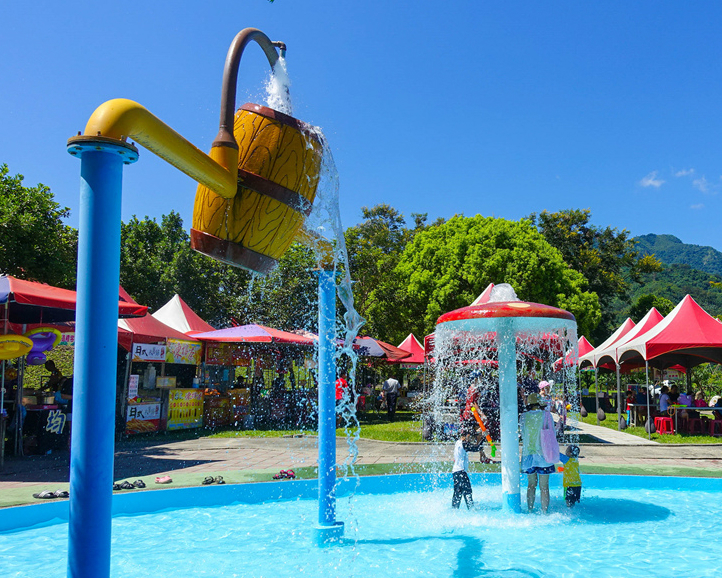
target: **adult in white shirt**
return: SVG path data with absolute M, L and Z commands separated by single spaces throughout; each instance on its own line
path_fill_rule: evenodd
M 387 403 L 387 414 L 389 421 L 393 421 L 395 414 L 400 386 L 399 381 L 392 377 L 389 377 L 383 384 L 383 393 Z

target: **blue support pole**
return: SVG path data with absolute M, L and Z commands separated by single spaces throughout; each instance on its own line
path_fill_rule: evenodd
M 318 469 L 319 501 L 318 524 L 315 530 L 317 544 L 325 544 L 339 539 L 343 534 L 343 522 L 337 522 L 335 518 L 336 510 L 335 495 L 336 473 L 336 430 L 335 385 L 336 375 L 334 357 L 336 345 L 335 328 L 336 294 L 333 271 L 322 270 L 318 271 L 319 326 L 318 379 Z
M 72 578 L 102 578 L 110 575 L 112 485 L 113 477 L 119 283 L 122 166 L 138 160 L 137 150 L 131 145 L 111 139 L 80 137 L 69 141 L 68 152 L 81 158 L 75 354 L 71 443 L 69 517 L 68 576 Z

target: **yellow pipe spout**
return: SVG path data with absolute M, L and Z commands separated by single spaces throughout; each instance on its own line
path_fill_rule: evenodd
M 97 108 L 89 119 L 85 129 L 85 137 L 99 136 L 124 141 L 129 138 L 135 141 L 200 183 L 227 199 L 233 198 L 237 191 L 238 169 L 238 150 L 231 147 L 213 147 L 210 156 L 200 150 L 138 103 L 127 99 L 113 99 L 104 103 Z

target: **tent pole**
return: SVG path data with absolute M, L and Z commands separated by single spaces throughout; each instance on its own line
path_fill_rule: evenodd
M 621 432 L 620 419 L 622 417 L 621 402 L 621 396 L 620 373 L 620 365 L 617 361 L 616 366 L 617 392 L 617 413 L 618 417 L 617 419 L 618 431 L 619 429 Z
M 23 420 L 21 408 L 22 404 L 24 384 L 25 358 L 24 356 L 18 359 L 18 371 L 16 391 L 16 413 L 17 419 L 16 426 L 16 455 L 24 456 L 23 433 Z M 26 324 L 23 324 L 22 329 L 22 335 L 26 333 L 27 328 Z
M 599 413 L 599 397 L 598 374 L 598 369 L 596 366 L 594 369 L 595 391 L 595 401 L 597 425 L 600 426 Z
M 646 359 L 645 362 L 646 389 L 647 411 L 647 423 L 650 425 L 644 429 L 648 429 L 648 439 L 651 440 L 651 424 L 654 422 L 651 422 L 650 402 L 649 389 L 649 367 L 648 362 Z
M 126 352 L 126 364 L 123 382 L 123 390 L 121 402 L 121 419 L 124 423 L 127 419 L 127 412 L 129 388 L 129 379 L 131 368 L 131 361 L 132 341 L 131 343 L 131 351 Z M 122 427 L 123 435 L 125 435 L 126 427 Z

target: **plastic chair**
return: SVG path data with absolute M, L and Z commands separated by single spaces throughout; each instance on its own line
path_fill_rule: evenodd
M 710 420 L 709 425 L 709 436 L 722 436 L 722 420 L 713 419 L 715 420 Z
M 703 427 L 702 420 L 698 418 L 690 418 L 688 421 L 688 434 L 692 435 L 697 434 L 703 434 Z
M 654 422 L 655 428 L 658 434 L 662 435 L 667 434 L 674 434 L 674 423 L 672 417 L 655 417 Z

